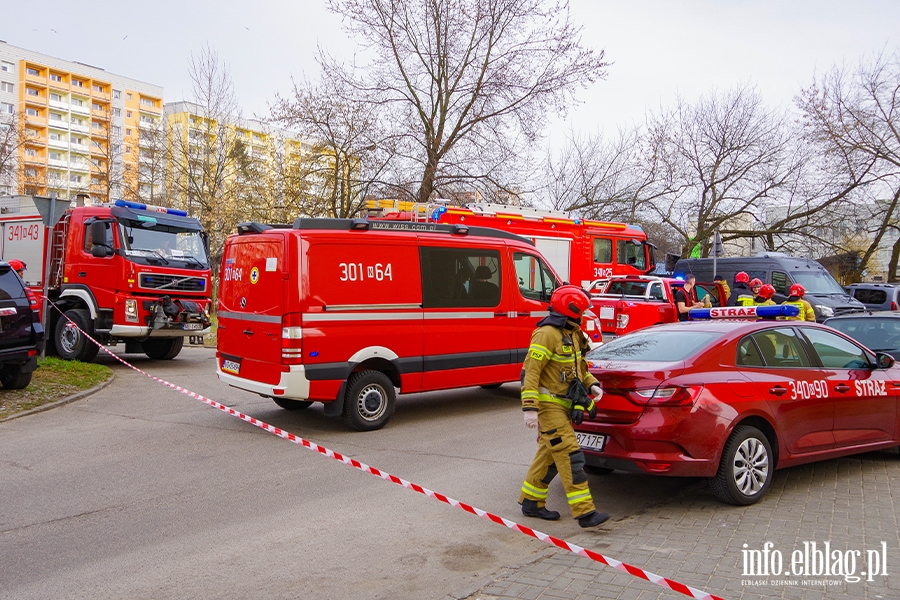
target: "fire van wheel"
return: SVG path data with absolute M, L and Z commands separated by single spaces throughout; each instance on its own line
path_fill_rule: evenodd
M 286 410 L 304 410 L 310 407 L 314 403 L 310 401 L 304 401 L 281 398 L 273 398 L 271 399 L 280 407 Z
M 32 379 L 33 371 L 23 372 L 23 365 L 17 365 L 12 364 L 0 366 L 0 384 L 6 389 L 23 389 L 28 386 Z
M 711 481 L 711 489 L 716 498 L 722 502 L 735 505 L 749 505 L 757 502 L 764 496 L 770 486 L 774 470 L 770 441 L 760 430 L 750 426 L 739 426 L 732 434 L 725 445 L 717 474 Z
M 156 360 L 169 360 L 174 358 L 179 354 L 183 347 L 184 341 L 184 337 L 173 337 L 171 338 L 152 338 L 144 341 L 142 344 L 144 352 L 149 358 Z
M 369 431 L 379 429 L 386 424 L 394 412 L 396 400 L 395 389 L 390 379 L 381 372 L 373 371 L 360 371 L 352 375 L 348 380 L 344 405 L 343 420 L 350 428 L 360 431 Z
M 99 347 L 84 335 L 82 331 L 93 337 L 93 325 L 88 311 L 84 309 L 72 309 L 65 312 L 63 317 L 58 319 L 55 330 L 55 343 L 59 357 L 65 360 L 76 360 L 84 362 L 91 362 L 97 355 Z

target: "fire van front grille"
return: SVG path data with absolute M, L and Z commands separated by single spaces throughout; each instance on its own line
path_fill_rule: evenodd
M 171 291 L 194 292 L 204 292 L 206 284 L 204 278 L 194 277 L 186 277 L 170 275 L 144 273 L 139 275 L 139 287 L 146 289 L 157 289 Z

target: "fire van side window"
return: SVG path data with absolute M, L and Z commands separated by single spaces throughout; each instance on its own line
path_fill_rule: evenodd
M 539 300 L 548 302 L 552 291 L 557 287 L 558 283 L 549 268 L 538 258 L 528 254 L 520 253 L 514 253 L 514 261 L 516 274 L 519 290 L 523 297 L 533 300 Z
M 90 227 L 84 227 L 84 250 L 86 253 L 90 253 L 93 246 Z M 106 243 L 107 247 L 111 249 L 114 247 L 113 242 L 113 237 L 111 225 L 108 221 L 105 225 L 106 234 L 105 235 Z
M 484 307 L 494 307 L 500 304 L 502 275 L 499 250 L 422 247 L 420 251 L 423 299 L 423 308 Z

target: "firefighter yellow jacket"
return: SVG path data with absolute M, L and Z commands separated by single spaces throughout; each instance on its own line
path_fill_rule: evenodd
M 578 376 L 587 389 L 597 382 L 596 378 L 588 372 L 587 363 L 584 359 L 584 354 L 589 348 L 588 341 L 578 326 L 568 322 L 563 329 L 550 325 L 539 326 L 533 333 L 530 346 L 523 364 L 521 400 L 523 409 L 538 409 L 538 402 L 554 402 L 570 409 L 572 403 L 564 398 L 570 382 Z M 577 356 L 577 374 L 576 376 L 576 354 Z

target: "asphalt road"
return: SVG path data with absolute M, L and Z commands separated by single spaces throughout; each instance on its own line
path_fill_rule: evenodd
M 117 373 L 111 386 L 74 403 L 0 424 L 0 597 L 20 600 L 54 598 L 218 598 L 411 599 L 464 597 L 507 568 L 527 564 L 547 551 L 548 545 L 368 474 L 274 436 L 102 357 Z M 394 419 L 381 431 L 362 433 L 348 431 L 339 419 L 324 417 L 320 404 L 305 411 L 284 411 L 269 400 L 223 385 L 216 379 L 214 351 L 188 347 L 175 361 L 151 361 L 139 355 L 126 355 L 140 368 L 367 464 L 485 510 L 565 539 L 584 533 L 568 515 L 560 483 L 553 483 L 548 506 L 561 510 L 565 517 L 553 523 L 523 518 L 515 501 L 535 448 L 534 433 L 523 426 L 516 385 L 488 391 L 479 388 L 401 396 Z M 590 477 L 597 506 L 619 520 L 660 502 L 695 481 L 619 474 Z M 602 528 L 586 537 L 604 548 Z

